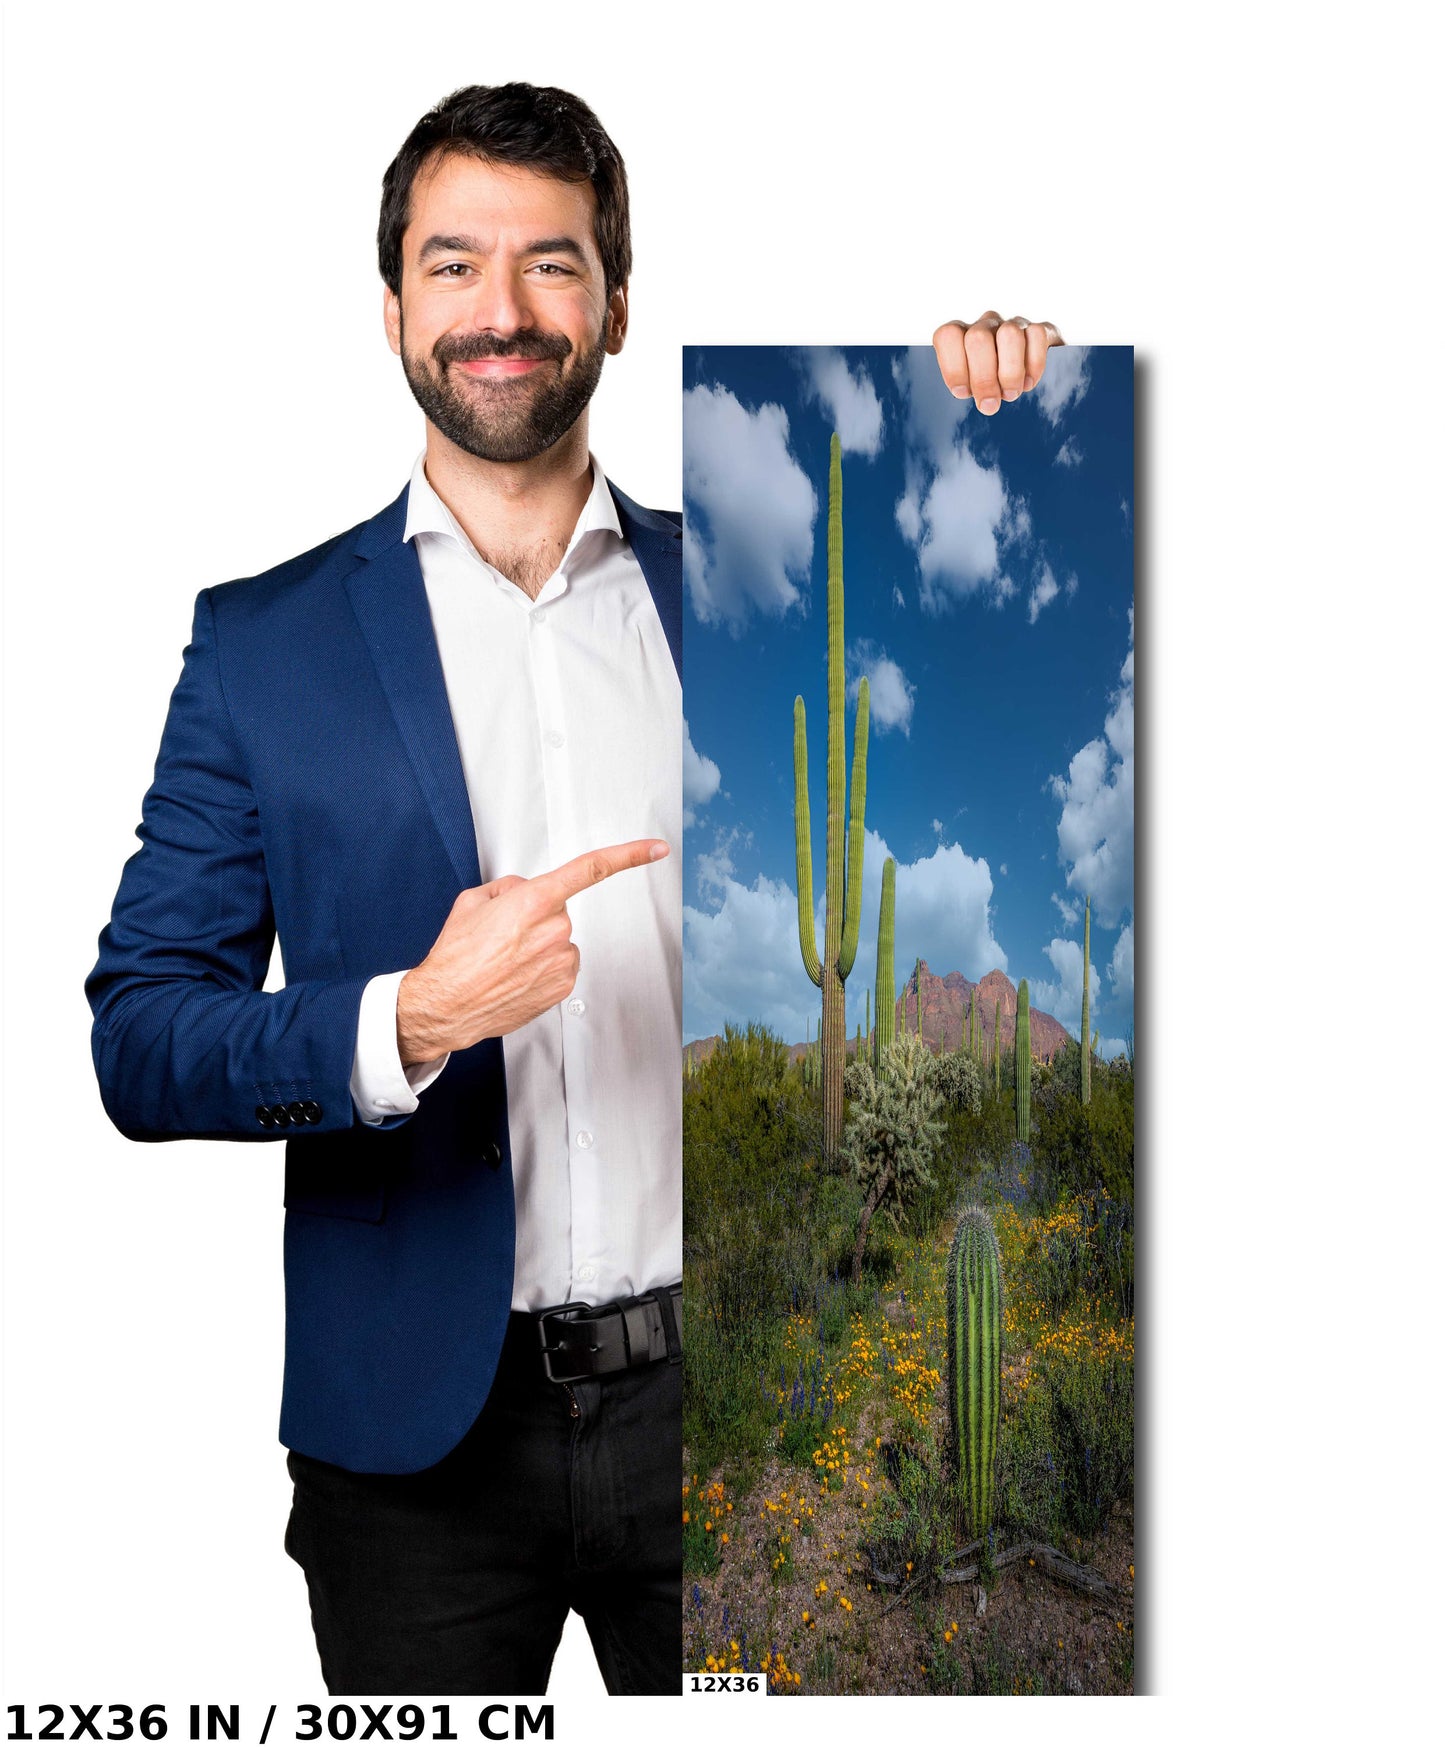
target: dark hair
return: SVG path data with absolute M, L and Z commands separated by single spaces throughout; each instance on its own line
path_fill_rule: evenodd
M 498 86 L 466 86 L 452 93 L 419 120 L 385 173 L 377 237 L 379 270 L 388 288 L 399 297 L 402 273 L 401 243 L 410 215 L 410 196 L 415 177 L 432 155 L 455 153 L 530 168 L 564 181 L 590 180 L 596 196 L 594 235 L 603 264 L 607 297 L 627 281 L 632 267 L 627 181 L 623 159 L 591 109 L 575 95 L 560 89 L 516 82 Z

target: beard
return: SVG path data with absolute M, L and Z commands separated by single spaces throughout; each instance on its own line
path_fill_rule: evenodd
M 605 326 L 593 345 L 577 354 L 569 369 L 566 362 L 575 348 L 564 333 L 525 332 L 507 340 L 486 334 L 469 336 L 442 335 L 428 356 L 407 350 L 403 317 L 400 337 L 403 368 L 409 387 L 428 420 L 454 445 L 484 461 L 527 462 L 553 446 L 574 424 L 596 391 L 606 353 Z M 508 379 L 469 379 L 464 387 L 451 376 L 450 365 L 490 358 L 554 358 L 562 366 L 555 375 L 541 371 Z

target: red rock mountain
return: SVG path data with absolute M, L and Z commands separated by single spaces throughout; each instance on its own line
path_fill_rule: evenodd
M 1001 969 L 992 970 L 975 985 L 957 971 L 938 978 L 922 960 L 919 979 L 922 989 L 923 1036 L 935 1051 L 958 1049 L 967 1024 L 970 1000 L 976 988 L 985 1060 L 992 1058 L 995 1009 L 997 1004 L 1004 1050 L 1013 1049 L 1018 992 Z M 1052 1015 L 1030 1006 L 1030 1044 L 1033 1055 L 1049 1060 L 1068 1039 L 1064 1028 Z M 917 991 L 911 968 L 895 1010 L 897 1028 L 917 1029 Z M 716 1035 L 687 1044 L 685 1053 L 703 1061 L 722 1040 Z M 805 1042 L 791 1044 L 790 1056 L 797 1060 L 805 1053 Z M 848 1032 L 848 1050 L 854 1047 L 854 1030 Z

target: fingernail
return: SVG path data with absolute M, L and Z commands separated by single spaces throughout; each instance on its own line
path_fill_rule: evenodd
M 979 411 L 987 415 L 991 415 L 999 409 L 1000 403 L 997 398 L 990 397 L 979 402 Z
M 656 861 L 662 859 L 670 854 L 670 846 L 664 842 L 659 842 L 654 844 L 650 852 L 649 860 Z
M 950 391 L 955 398 L 966 399 L 970 397 L 970 392 L 966 387 L 960 386 L 953 386 Z
M 1018 398 L 1020 393 L 1019 389 L 1015 389 L 1010 391 L 1005 391 L 1004 396 L 1005 400 L 1012 402 Z

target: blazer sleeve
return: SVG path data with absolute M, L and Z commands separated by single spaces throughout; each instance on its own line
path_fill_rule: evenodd
M 349 1087 L 364 980 L 298 981 L 272 993 L 262 990 L 276 933 L 258 810 L 222 686 L 210 590 L 201 592 L 137 835 L 142 846 L 127 862 L 86 990 L 93 1014 L 92 1051 L 105 1110 L 120 1132 L 137 1141 L 194 1138 L 276 1139 L 350 1128 L 354 1116 Z

